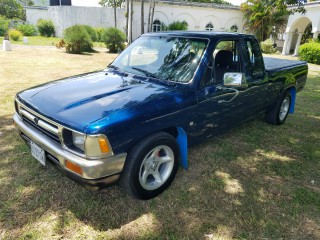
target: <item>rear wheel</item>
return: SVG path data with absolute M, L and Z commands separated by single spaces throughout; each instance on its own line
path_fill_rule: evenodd
M 160 132 L 152 135 L 139 142 L 129 153 L 120 181 L 120 185 L 132 196 L 141 199 L 150 199 L 162 193 L 172 182 L 177 172 L 179 159 L 179 150 L 175 139 L 169 134 L 164 132 Z
M 272 124 L 279 125 L 283 124 L 285 121 L 288 115 L 290 109 L 291 101 L 291 96 L 290 92 L 286 91 L 284 92 L 283 92 L 277 101 L 273 109 L 270 111 L 266 113 L 265 118 L 267 122 Z

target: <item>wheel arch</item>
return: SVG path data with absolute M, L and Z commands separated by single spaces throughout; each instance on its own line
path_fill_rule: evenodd
M 185 131 L 182 127 L 178 127 L 174 126 L 173 127 L 163 128 L 165 129 L 160 129 L 149 134 L 143 136 L 135 141 L 134 140 L 135 143 L 131 145 L 128 151 L 129 153 L 135 146 L 135 145 L 144 139 L 155 133 L 160 132 L 165 132 L 171 135 L 177 142 L 179 148 L 180 164 L 183 168 L 187 170 L 188 168 L 188 142 L 187 135 Z
M 297 92 L 295 87 L 291 86 L 293 87 L 288 88 L 287 90 L 290 94 L 291 95 L 291 99 L 289 113 L 292 114 L 294 113 L 295 108 L 296 96 L 296 92 Z

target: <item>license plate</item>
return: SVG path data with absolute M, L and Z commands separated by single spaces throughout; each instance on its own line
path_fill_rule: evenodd
M 32 141 L 30 141 L 31 151 L 32 156 L 35 158 L 44 166 L 46 165 L 46 161 L 45 152 L 42 148 Z

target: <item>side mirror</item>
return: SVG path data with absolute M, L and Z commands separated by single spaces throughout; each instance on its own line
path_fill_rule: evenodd
M 227 87 L 246 87 L 248 86 L 244 75 L 241 73 L 232 72 L 228 72 L 224 74 L 223 83 L 224 86 Z

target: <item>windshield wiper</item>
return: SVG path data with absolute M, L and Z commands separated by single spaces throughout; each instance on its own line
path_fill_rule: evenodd
M 111 68 L 116 70 L 120 70 L 118 69 L 120 68 L 114 65 L 109 65 L 106 67 Z
M 158 78 L 156 75 L 146 70 L 139 68 L 135 67 L 131 67 L 131 69 L 144 73 L 147 77 Z
M 158 81 L 168 85 L 173 86 L 177 84 L 173 83 L 170 81 L 165 80 L 160 78 L 154 74 L 149 72 L 149 71 L 135 67 L 130 67 L 134 70 L 140 71 L 140 72 L 144 73 L 147 77 L 151 77 L 157 80 Z

